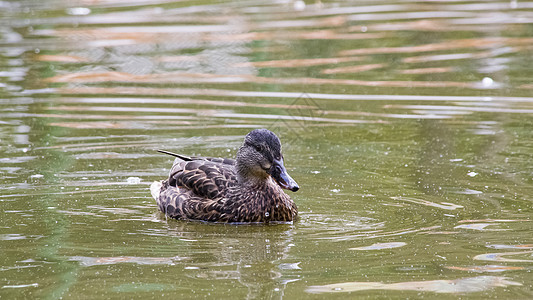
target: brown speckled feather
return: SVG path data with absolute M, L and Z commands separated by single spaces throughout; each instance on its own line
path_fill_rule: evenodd
M 191 161 L 176 161 L 171 170 L 169 178 L 169 186 L 181 187 L 191 191 L 196 195 L 210 199 L 215 199 L 224 195 L 226 189 L 237 181 L 233 164 L 227 164 L 225 161 L 212 158 L 196 158 Z

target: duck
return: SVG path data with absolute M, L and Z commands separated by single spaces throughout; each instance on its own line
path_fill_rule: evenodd
M 297 206 L 284 189 L 294 192 L 299 191 L 299 186 L 294 179 L 290 176 L 285 168 L 280 139 L 271 131 L 267 129 L 255 129 L 247 134 L 234 159 L 213 157 L 191 157 L 162 150 L 157 151 L 176 157 L 167 179 L 160 181 L 153 182 L 150 189 L 160 211 L 170 218 L 176 219 L 223 223 L 289 223 L 295 220 L 298 214 Z

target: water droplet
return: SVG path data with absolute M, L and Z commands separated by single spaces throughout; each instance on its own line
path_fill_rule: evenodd
M 66 9 L 66 13 L 70 15 L 87 15 L 91 13 L 91 9 L 83 7 L 72 7 L 74 8 L 70 8 Z
M 492 78 L 488 77 L 484 77 L 482 80 L 482 83 L 483 87 L 489 87 L 493 85 L 494 81 Z
M 141 182 L 141 178 L 137 177 L 128 177 L 126 181 L 129 184 L 139 184 Z
M 306 5 L 304 1 L 300 0 L 294 2 L 293 6 L 296 11 L 303 11 L 305 9 Z

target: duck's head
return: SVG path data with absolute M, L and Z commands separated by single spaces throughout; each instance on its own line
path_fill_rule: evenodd
M 246 135 L 243 145 L 238 149 L 236 164 L 237 172 L 240 180 L 250 182 L 261 182 L 267 180 L 271 176 L 280 187 L 296 192 L 299 188 L 298 184 L 289 176 L 283 163 L 283 156 L 281 152 L 281 144 L 279 138 L 272 132 L 266 129 L 255 129 Z

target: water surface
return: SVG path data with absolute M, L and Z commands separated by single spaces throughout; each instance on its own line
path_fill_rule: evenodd
M 0 298 L 229 298 L 233 299 L 414 298 L 533 298 L 533 242 L 531 235 L 533 180 L 533 2 L 521 1 L 233 1 L 118 0 L 90 1 L 0 1 L 0 205 L 2 212 L 0 227 Z M 213 225 L 164 219 L 150 197 L 149 184 L 165 177 L 173 159 L 154 151 L 161 148 L 188 155 L 233 157 L 247 131 L 262 127 L 275 131 L 283 142 L 286 167 L 302 188 L 292 196 L 300 210 L 300 220 L 292 224 L 269 226 Z

